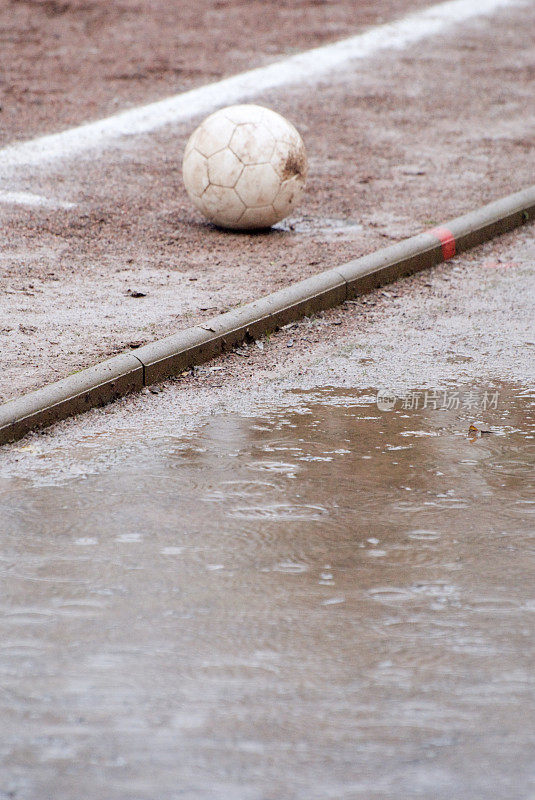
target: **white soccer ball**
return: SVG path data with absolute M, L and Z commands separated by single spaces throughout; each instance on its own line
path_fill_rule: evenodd
M 303 141 L 294 126 L 278 113 L 257 105 L 247 104 L 226 107 L 208 116 L 193 133 L 186 145 L 183 162 L 183 178 L 188 195 L 199 210 L 216 225 L 232 229 L 256 229 L 269 227 L 289 214 L 297 204 L 303 192 L 307 170 L 307 159 Z

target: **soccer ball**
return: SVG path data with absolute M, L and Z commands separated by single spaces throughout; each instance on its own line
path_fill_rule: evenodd
M 183 162 L 183 180 L 189 196 L 197 208 L 216 225 L 232 229 L 257 229 L 269 227 L 289 214 L 294 208 L 303 193 L 307 170 L 307 160 L 303 141 L 294 126 L 278 113 L 257 105 L 247 104 L 226 107 L 208 116 L 193 133 L 186 145 Z

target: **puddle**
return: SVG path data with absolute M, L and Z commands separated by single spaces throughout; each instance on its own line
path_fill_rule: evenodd
M 467 435 L 474 408 L 406 408 L 399 400 L 387 411 L 378 410 L 375 391 L 328 388 L 287 394 L 279 407 L 259 408 L 254 415 L 214 414 L 194 433 L 143 437 L 132 443 L 125 431 L 63 450 L 57 438 L 47 453 L 44 436 L 4 474 L 0 487 L 0 604 L 0 691 L 2 792 L 29 800 L 49 794 L 57 800 L 74 796 L 222 798 L 250 800 L 273 797 L 424 798 L 527 796 L 531 788 L 535 731 L 534 627 L 535 623 L 535 405 L 532 393 L 501 385 L 497 406 L 477 411 L 493 434 L 474 439 Z M 432 792 L 412 792 L 414 773 Z
M 325 241 L 342 240 L 350 240 L 358 237 L 362 234 L 363 226 L 355 221 L 345 219 L 307 216 L 302 217 L 288 218 L 273 226 L 273 230 L 309 236 L 314 236 Z

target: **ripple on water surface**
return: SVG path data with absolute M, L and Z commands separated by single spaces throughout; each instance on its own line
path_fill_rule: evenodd
M 184 436 L 152 426 L 151 435 L 133 443 L 125 430 L 62 448 L 39 437 L 33 451 L 18 452 L 5 471 L 0 490 L 1 514 L 0 715 L 5 721 L 0 756 L 7 755 L 6 790 L 36 798 L 44 785 L 59 799 L 70 795 L 63 778 L 65 759 L 78 790 L 110 797 L 172 795 L 181 785 L 191 798 L 282 796 L 297 774 L 303 785 L 318 787 L 318 797 L 395 798 L 398 777 L 418 767 L 418 786 L 440 787 L 436 798 L 461 797 L 463 781 L 471 781 L 474 796 L 511 796 L 528 785 L 535 734 L 533 514 L 534 510 L 534 397 L 502 385 L 499 404 L 483 420 L 491 433 L 469 437 L 470 413 L 462 409 L 378 410 L 372 390 L 325 389 L 288 393 L 279 407 L 259 407 L 256 414 L 212 416 Z M 509 782 L 510 764 L 514 763 L 514 793 Z

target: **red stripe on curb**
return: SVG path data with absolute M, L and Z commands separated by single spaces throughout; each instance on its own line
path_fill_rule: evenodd
M 455 256 L 456 250 L 456 244 L 454 235 L 448 228 L 442 227 L 437 227 L 430 230 L 429 232 L 437 238 L 441 243 L 444 260 L 447 260 Z

